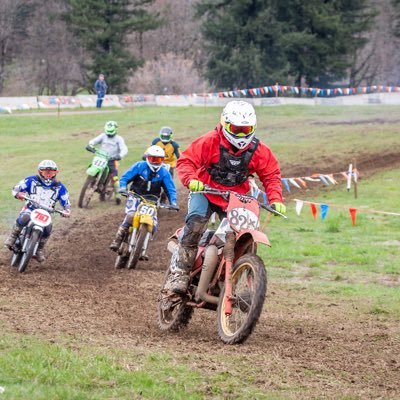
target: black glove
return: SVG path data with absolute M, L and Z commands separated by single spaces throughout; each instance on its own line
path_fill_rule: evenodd
M 120 158 L 122 157 L 118 156 L 113 158 L 110 160 L 115 160 L 118 161 L 122 159 Z
M 95 150 L 92 146 L 88 145 L 84 148 L 88 151 L 94 153 L 95 151 Z

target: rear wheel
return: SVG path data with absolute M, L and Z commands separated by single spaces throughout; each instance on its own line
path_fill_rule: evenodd
M 81 208 L 87 208 L 96 189 L 96 177 L 91 176 L 87 176 L 86 180 L 81 190 L 81 191 L 78 202 L 78 206 Z
M 139 230 L 136 237 L 136 242 L 128 261 L 127 266 L 128 269 L 135 269 L 137 265 L 140 256 L 142 252 L 144 243 L 147 235 L 148 234 L 147 225 L 142 224 L 141 226 L 140 224 Z
M 235 344 L 244 342 L 252 332 L 260 316 L 262 311 L 266 293 L 266 273 L 264 264 L 260 257 L 254 254 L 245 254 L 237 260 L 232 269 L 232 314 L 228 316 L 225 312 L 225 286 L 221 292 L 217 311 L 218 333 L 223 342 L 227 344 Z
M 163 288 L 159 296 L 157 305 L 158 325 L 161 331 L 178 331 L 187 326 L 192 316 L 194 309 L 190 306 L 186 306 L 187 298 L 182 297 L 182 296 L 170 293 L 167 287 L 167 282 L 171 274 L 169 266 L 168 268 L 163 283 Z
M 18 270 L 21 274 L 22 273 L 24 272 L 32 257 L 33 257 L 35 248 L 40 238 L 40 232 L 34 230 L 34 231 L 31 232 L 31 237 L 29 238 L 29 242 L 27 246 L 26 250 L 22 255 L 19 265 Z

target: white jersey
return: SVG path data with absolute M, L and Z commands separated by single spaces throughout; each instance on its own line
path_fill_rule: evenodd
M 121 159 L 127 155 L 128 149 L 122 137 L 118 135 L 113 136 L 109 136 L 104 133 L 102 133 L 90 141 L 88 145 L 93 146 L 100 144 L 101 150 L 105 151 L 109 154 L 110 158 L 120 157 Z

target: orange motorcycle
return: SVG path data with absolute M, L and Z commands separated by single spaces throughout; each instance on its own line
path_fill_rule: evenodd
M 177 231 L 168 244 L 168 248 L 172 256 L 158 300 L 158 321 L 161 331 L 177 331 L 187 326 L 195 308 L 205 308 L 217 311 L 217 319 L 218 333 L 222 341 L 227 344 L 242 343 L 248 338 L 257 323 L 262 311 L 266 293 L 266 269 L 263 261 L 257 254 L 257 245 L 261 243 L 271 246 L 266 234 L 259 230 L 260 220 L 260 207 L 274 214 L 287 218 L 268 205 L 261 204 L 253 197 L 236 193 L 232 191 L 221 191 L 207 187 L 202 193 L 222 196 L 229 200 L 225 216 L 216 230 L 206 230 L 200 241 L 197 255 L 190 274 L 190 282 L 186 295 L 178 295 L 171 291 L 169 287 L 170 276 L 174 271 L 175 262 L 177 255 L 179 237 L 182 227 Z

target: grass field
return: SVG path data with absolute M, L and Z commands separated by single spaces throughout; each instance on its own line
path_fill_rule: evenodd
M 361 210 L 380 210 L 400 213 L 399 202 L 400 162 L 391 163 L 394 154 L 400 155 L 400 139 L 398 131 L 400 112 L 395 106 L 338 107 L 279 107 L 258 108 L 258 136 L 270 146 L 280 160 L 283 176 L 296 176 L 296 172 L 338 172 L 346 169 L 349 162 L 360 161 L 362 166 L 357 199 L 345 189 L 344 179 L 338 186 L 323 187 L 316 185 L 309 191 L 295 189 L 287 196 L 288 220 L 272 217 L 265 228 L 272 244 L 272 249 L 261 248 L 259 253 L 267 266 L 269 281 L 269 297 L 265 305 L 273 323 L 287 320 L 287 342 L 274 342 L 273 331 L 270 336 L 269 350 L 267 362 L 262 356 L 263 350 L 248 346 L 249 354 L 237 354 L 235 348 L 218 345 L 208 352 L 187 349 L 181 352 L 162 346 L 162 342 L 149 347 L 136 342 L 126 342 L 114 337 L 103 337 L 93 343 L 84 335 L 73 336 L 60 334 L 50 338 L 13 329 L 3 313 L 10 306 L 0 284 L 0 399 L 203 399 L 268 399 L 329 398 L 353 399 L 376 398 L 400 398 L 400 392 L 393 377 L 400 366 L 399 353 L 392 355 L 393 367 L 380 363 L 374 345 L 387 340 L 387 349 L 399 349 L 400 343 L 400 311 L 400 217 L 365 213 Z M 85 169 L 92 157 L 85 149 L 88 140 L 100 132 L 106 120 L 116 120 L 129 148 L 129 154 L 121 165 L 121 172 L 139 159 L 162 125 L 171 125 L 174 130 L 174 138 L 184 148 L 191 140 L 214 127 L 219 117 L 220 108 L 162 108 L 144 107 L 130 110 L 58 116 L 32 115 L 0 116 L 0 156 L 3 161 L 0 173 L 0 219 L 1 237 L 5 236 L 22 204 L 10 196 L 11 187 L 25 176 L 35 173 L 37 163 L 44 158 L 55 159 L 61 171 L 59 178 L 69 187 L 74 207 L 85 176 Z M 342 325 L 344 320 L 363 329 L 371 338 L 371 353 L 358 356 L 361 363 L 376 359 L 375 374 L 387 378 L 393 385 L 392 392 L 372 386 L 374 374 L 349 376 L 337 370 L 332 349 L 332 359 L 316 360 L 306 366 L 284 355 L 287 348 L 294 346 L 298 336 L 288 334 L 301 330 L 315 319 L 323 325 L 336 319 Z M 309 207 L 305 206 L 300 216 L 295 215 L 293 198 L 358 208 L 357 224 L 352 226 L 348 211 L 331 207 L 325 220 L 313 219 Z M 379 324 L 387 324 L 387 338 L 374 333 Z M 332 325 L 332 336 L 341 334 L 338 326 Z M 106 207 L 101 207 L 96 213 L 106 212 Z M 357 384 L 349 383 L 354 378 Z

